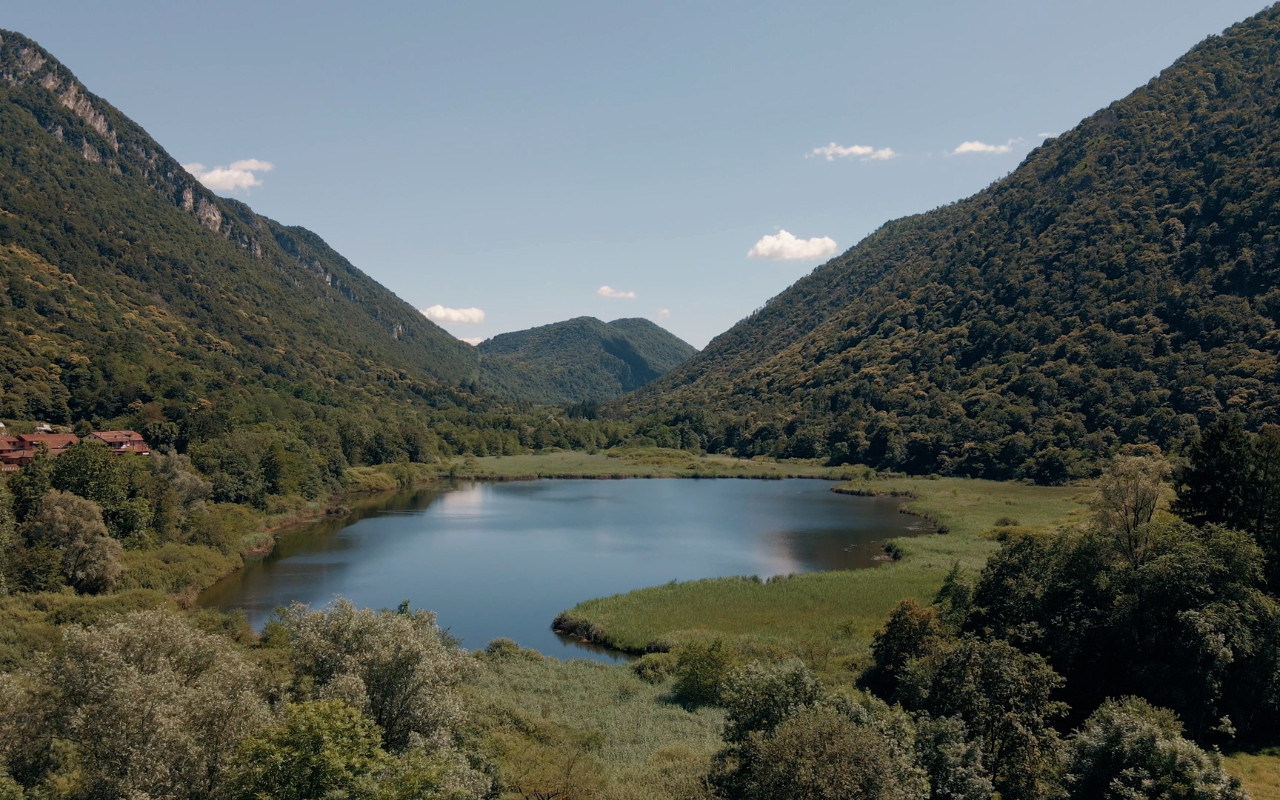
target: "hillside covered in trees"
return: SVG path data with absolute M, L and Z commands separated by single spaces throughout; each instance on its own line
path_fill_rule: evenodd
M 625 318 L 606 323 L 591 317 L 579 317 L 572 320 L 496 336 L 478 345 L 484 367 L 495 385 L 514 395 L 544 403 L 561 404 L 607 401 L 643 386 L 674 368 L 696 353 L 696 349 L 651 321 L 641 318 Z
M 830 459 L 909 471 L 1054 482 L 1093 471 L 1098 461 L 1125 444 L 1152 443 L 1170 452 L 1181 449 L 1211 417 L 1225 410 L 1241 411 L 1252 427 L 1280 419 L 1280 210 L 1280 9 L 1273 7 L 1200 44 L 1151 82 L 1034 150 L 1014 173 L 970 199 L 887 224 L 850 250 L 815 270 L 625 405 L 627 412 L 659 412 L 694 424 L 708 449 Z
M 4 360 L 7 371 L 0 416 L 44 418 L 56 423 L 87 416 L 117 417 L 133 401 L 167 393 L 193 398 L 267 384 L 300 396 L 429 396 L 476 379 L 479 365 L 472 350 L 350 264 L 311 232 L 263 218 L 241 203 L 221 198 L 204 188 L 140 128 L 103 100 L 89 93 L 62 64 L 24 36 L 0 31 L 0 303 L 6 328 Z
M 322 497 L 348 467 L 404 461 L 427 462 L 461 453 L 488 455 L 540 449 L 609 447 L 629 438 L 631 425 L 573 420 L 534 409 L 535 397 L 504 387 L 494 370 L 482 368 L 480 355 L 353 266 L 311 231 L 278 223 L 205 189 L 136 124 L 87 89 L 49 53 L 20 34 L 0 30 L 0 407 L 0 420 L 139 430 L 155 448 L 192 454 L 200 471 L 214 481 L 213 500 L 265 507 L 271 497 Z M 672 364 L 667 345 L 630 330 L 619 334 L 645 353 L 643 363 Z M 651 427 L 641 444 L 678 444 L 695 436 Z M 538 392 L 542 385 L 531 369 L 522 373 Z

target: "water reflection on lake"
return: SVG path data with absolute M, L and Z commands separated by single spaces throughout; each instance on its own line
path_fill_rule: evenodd
M 836 495 L 825 480 L 688 480 L 546 481 L 447 485 L 407 492 L 365 503 L 340 520 L 322 521 L 282 536 L 274 552 L 208 590 L 200 604 L 226 610 L 242 608 L 256 627 L 265 621 L 275 607 L 295 600 L 321 606 L 340 594 L 361 606 L 395 607 L 402 599 L 437 612 L 440 624 L 475 649 L 502 635 L 551 655 L 611 659 L 616 656 L 554 634 L 548 625 L 557 613 L 583 600 L 671 581 L 730 575 L 760 575 L 873 566 L 881 539 L 918 532 L 919 519 L 897 513 L 900 500 Z

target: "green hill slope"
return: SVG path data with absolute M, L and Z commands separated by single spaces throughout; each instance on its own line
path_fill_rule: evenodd
M 0 321 L 0 416 L 65 422 L 86 417 L 117 418 L 135 401 L 189 404 L 197 398 L 230 395 L 268 385 L 302 398 L 435 397 L 476 379 L 480 369 L 474 352 L 336 254 L 315 234 L 261 217 L 242 203 L 217 197 L 203 187 L 138 126 L 106 102 L 90 93 L 54 58 L 22 35 L 0 30 Z
M 607 323 L 590 317 L 580 317 L 567 321 L 496 336 L 477 346 L 491 386 L 533 401 L 560 404 L 609 400 L 647 384 L 682 363 L 695 353 L 696 349 L 650 321 L 638 318 L 622 319 Z
M 1014 173 L 968 200 L 890 223 L 790 288 L 709 345 L 701 354 L 627 401 L 627 408 L 682 419 L 698 428 L 706 446 L 738 452 L 820 457 L 903 470 L 1001 478 L 1027 476 L 1051 483 L 1082 472 L 1124 444 L 1150 443 L 1175 451 L 1222 409 L 1239 409 L 1256 425 L 1280 419 L 1280 11 L 1276 6 L 1200 44 L 1150 83 L 1036 149 Z

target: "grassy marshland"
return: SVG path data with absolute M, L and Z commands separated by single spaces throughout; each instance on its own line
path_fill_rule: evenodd
M 819 661 L 835 656 L 856 656 L 865 652 L 872 633 L 881 626 L 894 604 L 907 596 L 929 601 L 950 568 L 958 561 L 964 569 L 979 570 L 997 545 L 990 533 L 1000 526 L 1034 530 L 1049 529 L 1085 514 L 1090 489 L 1077 487 L 1054 488 L 961 479 L 852 480 L 837 488 L 854 493 L 902 495 L 906 509 L 935 521 L 949 533 L 894 540 L 903 557 L 876 569 L 798 574 L 762 581 L 752 578 L 723 578 L 669 584 L 583 602 L 561 615 L 558 624 L 608 646 L 632 652 L 667 649 L 684 637 L 707 635 L 728 638 L 749 649 L 779 647 Z

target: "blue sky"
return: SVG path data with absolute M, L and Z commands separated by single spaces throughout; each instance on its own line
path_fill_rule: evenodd
M 1044 133 L 1059 133 L 1150 79 L 1195 43 L 1262 9 L 1259 0 L 1083 0 L 862 3 L 276 3 L 68 2 L 9 4 L 0 22 L 44 44 L 88 86 L 145 127 L 179 162 L 202 165 L 209 181 L 275 219 L 314 230 L 359 267 L 420 309 L 430 309 L 458 337 L 484 337 L 581 315 L 650 317 L 699 347 L 808 272 L 833 250 L 843 251 L 886 221 L 968 196 L 1015 168 Z

